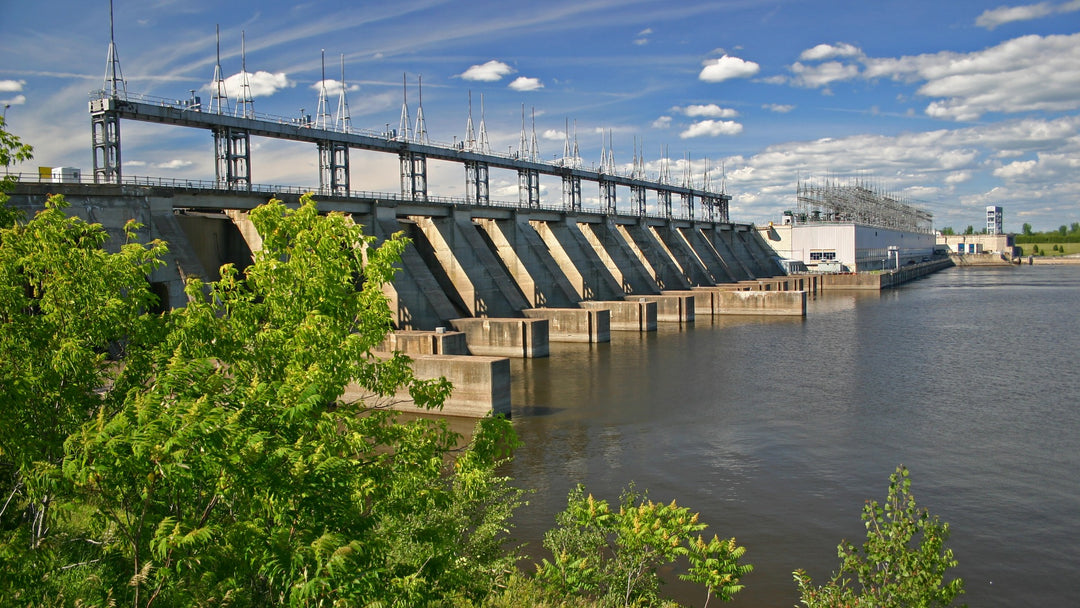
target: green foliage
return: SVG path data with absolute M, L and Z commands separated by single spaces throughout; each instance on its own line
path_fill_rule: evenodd
M 888 608 L 941 607 L 950 606 L 963 591 L 962 579 L 946 580 L 946 571 L 957 563 L 951 550 L 944 547 L 949 535 L 949 526 L 916 505 L 915 499 L 910 493 L 909 471 L 902 464 L 890 478 L 888 496 L 884 504 L 869 500 L 861 515 L 868 533 L 861 550 L 846 541 L 839 545 L 840 568 L 825 585 L 817 587 L 803 570 L 793 573 L 801 595 L 801 603 L 809 608 L 844 607 Z
M 0 391 L 18 407 L 4 410 L 0 445 L 13 473 L 9 491 L 26 497 L 18 505 L 33 517 L 4 514 L 0 577 L 14 583 L 0 590 L 0 604 L 165 605 L 437 605 L 484 598 L 511 569 L 516 555 L 501 548 L 521 493 L 495 472 L 516 443 L 507 420 L 483 419 L 464 449 L 442 421 L 401 421 L 385 407 L 402 386 L 421 407 L 438 408 L 451 388 L 446 381 L 414 379 L 405 356 L 375 357 L 371 352 L 390 328 L 390 312 L 382 290 L 406 241 L 399 234 L 378 246 L 343 214 L 321 215 L 307 196 L 297 210 L 273 201 L 250 214 L 265 244 L 243 276 L 227 264 L 218 283 L 188 282 L 186 308 L 153 316 L 146 276 L 164 252 L 164 244 L 125 245 L 119 254 L 103 253 L 104 230 L 63 216 L 59 200 L 24 226 L 3 230 L 0 265 L 4 278 Z M 350 383 L 364 388 L 364 400 L 341 399 Z
M 602 606 L 653 606 L 659 604 L 660 567 L 687 556 L 691 565 L 684 579 L 704 585 L 707 589 L 706 604 L 713 594 L 725 601 L 741 589 L 740 578 L 752 570 L 752 565 L 738 563 L 746 549 L 736 546 L 734 539 L 705 541 L 697 534 L 708 526 L 698 521 L 698 514 L 676 504 L 655 503 L 636 494 L 632 488 L 623 494 L 619 511 L 612 510 L 606 502 L 584 494 L 584 489 L 580 485 L 569 494 L 567 509 L 556 517 L 556 527 L 545 534 L 544 545 L 554 555 L 551 561 L 545 559 L 537 568 L 536 578 L 546 590 L 549 597 L 581 597 L 597 599 Z
M 6 193 L 13 187 L 16 178 L 8 174 L 7 168 L 18 162 L 24 162 L 31 159 L 33 150 L 31 146 L 22 142 L 18 137 L 6 131 L 3 117 L 0 117 L 0 164 L 5 168 L 5 174 L 0 179 L 0 228 L 9 227 L 20 217 L 18 213 L 7 206 L 8 197 Z
M 943 235 L 955 235 L 955 230 L 951 227 L 944 227 L 941 231 L 942 236 Z
M 1022 227 L 1022 231 L 1023 235 L 1032 235 L 1033 233 L 1032 229 L 1032 225 L 1029 223 L 1024 223 Z
M 969 225 L 970 226 L 967 226 L 964 232 L 965 235 L 970 235 L 974 234 L 975 231 L 973 226 Z

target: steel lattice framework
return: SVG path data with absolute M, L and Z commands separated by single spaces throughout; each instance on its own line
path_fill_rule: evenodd
M 803 222 L 849 222 L 889 229 L 913 232 L 928 233 L 932 232 L 933 215 L 929 212 L 904 202 L 860 180 L 853 180 L 848 183 L 841 183 L 835 180 L 826 180 L 822 183 L 800 182 L 797 187 L 798 221 Z

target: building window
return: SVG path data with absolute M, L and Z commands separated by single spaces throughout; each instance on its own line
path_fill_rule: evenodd
M 835 260 L 836 258 L 836 254 L 835 250 L 810 250 L 810 261 Z

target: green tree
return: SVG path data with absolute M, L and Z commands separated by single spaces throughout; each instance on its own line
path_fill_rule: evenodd
M 734 538 L 722 540 L 715 536 L 708 542 L 698 534 L 708 526 L 699 522 L 698 514 L 676 504 L 655 503 L 640 496 L 632 488 L 623 494 L 619 511 L 612 510 L 606 501 L 596 499 L 591 495 L 585 496 L 583 487 L 579 486 L 569 494 L 567 509 L 556 517 L 556 526 L 545 535 L 544 546 L 554 555 L 551 561 L 545 559 L 537 568 L 536 578 L 553 598 L 579 597 L 594 598 L 603 606 L 650 606 L 659 604 L 660 567 L 682 557 L 688 557 L 691 565 L 684 579 L 706 586 L 706 606 L 713 595 L 725 601 L 742 589 L 740 578 L 752 570 L 752 566 L 739 561 L 746 549 L 736 544 Z
M 1068 227 L 1064 224 L 1059 227 L 1058 232 L 1059 236 L 1066 236 L 1068 231 Z
M 1024 235 L 1029 236 L 1033 234 L 1032 227 L 1033 226 L 1029 223 L 1024 223 L 1022 227 L 1022 231 Z
M 968 225 L 970 226 L 967 226 L 964 232 L 965 235 L 970 235 L 974 234 L 975 231 L 973 225 Z
M 955 235 L 955 230 L 951 227 L 944 227 L 941 231 L 942 236 L 943 235 Z
M 949 526 L 923 509 L 918 508 L 910 490 L 909 471 L 902 465 L 891 475 L 887 499 L 884 504 L 869 500 L 861 515 L 867 530 L 866 540 L 860 549 L 844 541 L 838 546 L 840 568 L 825 585 L 817 587 L 803 570 L 794 572 L 803 605 L 812 608 L 851 607 L 882 608 L 939 607 L 950 606 L 963 591 L 962 579 L 946 580 L 948 569 L 956 565 L 952 550 L 944 547 L 949 535 Z
M 442 421 L 402 421 L 385 407 L 403 387 L 421 407 L 438 407 L 451 388 L 445 380 L 422 381 L 413 377 L 406 356 L 373 356 L 390 326 L 390 310 L 381 290 L 406 242 L 399 234 L 378 246 L 342 213 L 323 216 L 306 196 L 297 210 L 273 200 L 250 214 L 265 243 L 243 276 L 227 264 L 218 283 L 188 282 L 186 308 L 152 315 L 145 277 L 164 251 L 163 244 L 125 245 L 128 258 L 102 254 L 103 228 L 62 217 L 60 200 L 29 222 L 1 232 L 0 257 L 7 314 L 0 326 L 3 362 L 23 360 L 3 369 L 0 387 L 24 403 L 24 419 L 3 422 L 5 456 L 27 474 L 12 479 L 35 517 L 4 516 L 0 577 L 13 583 L 0 591 L 0 604 L 169 605 L 440 605 L 484 597 L 511 568 L 516 555 L 501 548 L 521 494 L 495 472 L 515 443 L 507 420 L 484 418 L 464 449 Z M 43 389 L 71 397 L 65 424 L 46 438 L 19 448 L 19 439 L 44 427 L 59 398 L 34 399 L 29 395 Z M 105 304 L 66 300 L 66 289 L 108 293 Z M 83 330 L 67 318 L 80 314 L 89 328 L 102 328 L 82 342 L 72 342 Z M 363 387 L 363 399 L 342 399 L 348 386 Z M 113 263 L 125 269 L 120 281 L 103 272 Z M 36 239 L 52 253 L 23 252 Z M 61 257 L 74 244 L 89 252 L 81 256 Z M 55 374 L 41 372 L 40 361 L 54 361 Z M 21 347 L 38 349 L 24 357 Z
M 1070 224 L 1069 230 L 1069 234 L 1075 234 L 1080 233 L 1080 222 L 1074 222 Z
M 0 117 L 0 163 L 5 169 L 4 176 L 0 178 L 0 228 L 11 226 L 15 220 L 19 218 L 18 214 L 7 206 L 8 197 L 6 193 L 10 191 L 16 180 L 15 176 L 9 175 L 8 168 L 13 164 L 26 161 L 31 159 L 33 150 L 31 146 L 22 142 L 17 136 L 6 131 L 3 117 Z

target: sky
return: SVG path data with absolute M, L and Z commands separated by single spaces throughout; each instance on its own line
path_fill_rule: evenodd
M 567 131 L 576 138 L 585 167 L 599 164 L 608 141 L 620 172 L 629 173 L 637 150 L 645 159 L 647 176 L 656 178 L 665 155 L 676 183 L 688 172 L 695 184 L 728 193 L 732 221 L 765 223 L 796 207 L 797 182 L 859 181 L 933 213 L 935 228 L 984 227 L 986 205 L 1002 206 L 1007 230 L 1049 230 L 1080 220 L 1080 0 L 1011 3 L 1007 0 L 724 0 L 368 1 L 114 0 L 114 40 L 128 93 L 185 100 L 193 89 L 208 104 L 216 59 L 215 28 L 219 28 L 222 75 L 234 86 L 245 63 L 256 113 L 286 117 L 317 116 L 320 89 L 325 85 L 331 117 L 336 118 L 343 81 L 352 128 L 380 132 L 398 127 L 404 100 L 408 103 L 411 127 L 421 106 L 430 140 L 450 144 L 465 138 L 470 102 L 474 126 L 483 118 L 494 151 L 517 152 L 524 119 L 530 141 L 535 127 L 540 159 L 562 157 Z M 89 93 L 103 88 L 110 30 L 108 0 L 0 1 L 0 100 L 9 130 L 35 147 L 34 160 L 13 170 L 35 172 L 38 165 L 92 168 Z M 126 120 L 121 123 L 123 175 L 187 179 L 214 179 L 214 146 L 209 132 Z M 259 184 L 318 186 L 318 157 L 314 146 L 255 138 L 252 142 L 252 181 Z M 389 154 L 351 152 L 351 189 L 378 192 L 399 191 L 398 160 Z M 464 171 L 456 164 L 431 161 L 428 170 L 431 196 L 464 196 Z M 517 201 L 517 176 L 510 171 L 491 170 L 491 198 Z M 541 178 L 542 203 L 560 205 L 561 186 L 557 178 Z M 584 206 L 598 206 L 598 192 L 584 184 Z M 620 207 L 629 212 L 628 192 L 619 192 Z

